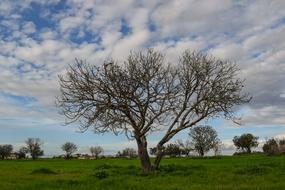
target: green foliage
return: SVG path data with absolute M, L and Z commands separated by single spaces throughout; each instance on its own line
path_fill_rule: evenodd
M 249 133 L 247 134 L 243 134 L 240 136 L 236 136 L 233 138 L 233 142 L 234 144 L 237 148 L 237 149 L 242 151 L 243 152 L 251 153 L 251 148 L 257 147 L 258 145 L 258 138 L 260 137 L 257 137 Z
M 9 144 L 5 144 L 7 145 L 0 145 L 0 157 L 1 159 L 5 159 L 5 158 L 9 157 L 12 152 L 13 148 L 13 146 Z
M 190 129 L 189 135 L 193 144 L 194 148 L 199 154 L 201 156 L 205 156 L 203 155 L 209 151 L 209 150 L 214 148 L 219 141 L 217 132 L 210 126 L 208 125 L 202 126 L 204 125 L 199 125 L 201 126 L 197 126 Z

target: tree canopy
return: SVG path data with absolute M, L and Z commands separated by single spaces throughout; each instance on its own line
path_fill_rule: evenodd
M 43 141 L 42 143 L 41 139 L 37 138 L 29 138 L 25 141 L 26 145 L 26 149 L 28 153 L 29 152 L 33 160 L 34 160 L 40 156 L 41 156 L 45 153 L 44 152 L 41 148 L 42 144 L 43 146 Z
M 219 141 L 217 133 L 211 126 L 207 125 L 204 126 L 202 125 L 190 129 L 189 135 L 193 144 L 194 148 L 198 153 L 201 156 L 205 156 L 203 155 L 209 151 L 209 150 L 214 148 L 215 146 Z
M 238 150 L 240 150 L 244 152 L 244 151 L 248 153 L 251 153 L 251 148 L 259 146 L 258 145 L 258 137 L 255 136 L 249 133 L 245 134 L 240 135 L 242 136 L 235 136 L 233 140 L 234 145 L 236 146 Z
M 61 148 L 64 152 L 65 150 L 65 158 L 67 159 L 71 158 L 72 154 L 77 151 L 77 147 L 74 143 L 70 142 L 67 142 L 63 144 Z
M 213 117 L 222 116 L 228 119 L 234 119 L 234 106 L 244 104 L 250 100 L 247 94 L 242 93 L 243 86 L 243 81 L 237 77 L 239 69 L 236 64 L 218 59 L 204 53 L 186 50 L 181 56 L 178 63 L 171 64 L 166 61 L 164 55 L 151 49 L 144 51 L 131 53 L 127 60 L 122 64 L 113 60 L 105 61 L 101 66 L 91 65 L 81 60 L 76 60 L 76 64 L 70 66 L 67 70 L 66 74 L 59 76 L 60 90 L 60 95 L 57 99 L 57 105 L 61 108 L 62 112 L 67 118 L 67 123 L 79 122 L 82 130 L 86 130 L 91 126 L 96 133 L 112 132 L 116 134 L 121 133 L 125 133 L 128 138 L 136 140 L 138 147 L 138 153 L 143 171 L 150 171 L 157 168 L 163 155 L 162 150 L 163 145 L 169 141 L 174 136 L 182 130 L 195 126 L 205 119 Z M 164 134 L 157 144 L 157 154 L 153 165 L 151 164 L 147 149 L 147 135 L 158 130 L 162 130 Z

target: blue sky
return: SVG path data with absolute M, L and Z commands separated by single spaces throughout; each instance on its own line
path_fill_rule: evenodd
M 231 140 L 233 136 L 248 132 L 255 134 L 263 140 L 267 137 L 285 137 L 285 1 L 248 0 L 244 1 L 226 0 L 179 0 L 175 1 L 167 0 L 150 1 L 116 0 L 99 1 L 95 0 L 51 0 L 47 1 L 35 0 L 1 0 L 0 7 L 0 144 L 13 144 L 17 150 L 27 137 L 40 137 L 45 142 L 44 148 L 47 155 L 61 154 L 60 145 L 69 140 L 79 145 L 80 152 L 87 152 L 89 145 L 102 145 L 107 153 L 113 153 L 122 148 L 130 146 L 135 147 L 134 143 L 127 140 L 123 135 L 115 136 L 111 134 L 96 135 L 90 130 L 84 133 L 78 133 L 76 125 L 68 126 L 63 125 L 65 118 L 59 114 L 54 104 L 55 98 L 58 94 L 58 74 L 63 74 L 68 64 L 72 64 L 75 58 L 83 59 L 90 63 L 99 65 L 106 59 L 113 58 L 119 61 L 123 61 L 131 50 L 139 50 L 151 47 L 164 53 L 169 61 L 173 64 L 177 63 L 179 54 L 186 49 L 201 50 L 223 59 L 231 60 L 239 65 L 241 69 L 240 77 L 245 78 L 246 89 L 253 97 L 252 102 L 248 105 L 238 108 L 238 114 L 242 116 L 242 126 L 237 126 L 229 121 L 219 120 L 204 122 L 214 126 L 223 142 L 225 151 L 233 150 Z M 160 133 L 149 136 L 150 146 L 154 146 Z M 184 139 L 188 136 L 186 131 L 175 137 Z

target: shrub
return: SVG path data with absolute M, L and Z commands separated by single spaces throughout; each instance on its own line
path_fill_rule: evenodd
M 108 174 L 105 170 L 101 169 L 96 171 L 95 171 L 93 175 L 97 178 L 99 179 L 103 179 L 108 177 Z

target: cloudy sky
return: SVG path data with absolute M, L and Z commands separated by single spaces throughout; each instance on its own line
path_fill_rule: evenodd
M 248 132 L 258 135 L 261 140 L 272 137 L 285 136 L 285 0 L 246 0 L 242 1 L 228 0 L 159 0 L 155 1 L 149 0 L 45 0 L 0 0 L 0 7 L 0 144 L 8 143 L 14 145 L 16 150 L 21 145 L 27 137 L 39 137 L 45 142 L 44 147 L 46 154 L 59 154 L 61 144 L 69 140 L 78 144 L 81 152 L 87 152 L 89 145 L 103 145 L 107 153 L 111 153 L 123 147 L 134 146 L 133 142 L 128 142 L 124 136 L 103 135 L 94 135 L 91 130 L 84 133 L 78 133 L 76 125 L 70 126 L 63 125 L 65 119 L 59 115 L 54 103 L 58 90 L 58 74 L 63 73 L 68 64 L 72 64 L 75 58 L 83 59 L 92 64 L 101 64 L 103 60 L 112 57 L 119 61 L 123 61 L 131 50 L 138 50 L 152 47 L 164 53 L 174 65 L 179 55 L 185 49 L 198 50 L 210 53 L 215 56 L 235 62 L 241 66 L 241 77 L 246 79 L 246 89 L 253 97 L 252 103 L 238 109 L 238 114 L 243 117 L 242 126 L 237 126 L 228 121 L 218 120 L 210 122 L 217 130 L 225 145 L 225 151 L 231 148 L 231 140 L 233 136 Z M 154 145 L 159 134 L 155 134 L 149 137 L 150 145 Z M 183 138 L 187 137 L 186 133 L 180 133 L 177 138 Z

